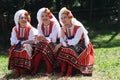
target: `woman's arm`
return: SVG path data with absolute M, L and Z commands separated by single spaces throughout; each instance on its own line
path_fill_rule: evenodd
M 52 31 L 49 36 L 49 37 L 46 38 L 48 41 L 56 43 L 57 39 L 59 36 L 60 30 L 60 26 L 56 24 L 54 24 L 52 30 Z
M 83 33 L 84 33 L 81 27 L 79 28 L 78 29 L 73 39 L 67 39 L 66 41 L 68 45 L 75 45 L 79 42 L 81 38 Z
M 18 44 L 19 40 L 17 39 L 17 35 L 15 29 L 13 28 L 11 33 L 10 42 L 11 40 L 11 45 L 13 45 Z

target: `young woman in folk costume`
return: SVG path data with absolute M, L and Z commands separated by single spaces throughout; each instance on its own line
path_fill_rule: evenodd
M 29 13 L 26 10 L 22 9 L 20 10 L 18 10 L 15 14 L 14 19 L 16 26 L 12 29 L 10 41 L 11 41 L 11 46 L 9 56 L 8 69 L 15 69 L 15 74 L 16 76 L 20 76 L 23 70 L 23 73 L 28 71 L 31 70 L 31 62 L 33 49 L 32 44 L 34 44 L 34 36 L 38 34 L 37 28 L 36 30 L 30 23 L 30 19 L 31 20 Z
M 32 74 L 36 74 L 39 66 L 39 64 L 42 58 L 45 60 L 47 70 L 45 74 L 45 75 L 49 75 L 52 71 L 53 69 L 54 59 L 55 61 L 54 57 L 53 50 L 55 44 L 56 44 L 59 37 L 60 33 L 59 33 L 61 28 L 60 27 L 60 26 L 57 20 L 48 8 L 42 8 L 40 9 L 39 10 L 37 14 L 38 26 L 39 27 L 37 27 L 39 35 L 37 36 L 36 34 L 36 39 L 38 43 L 37 43 L 35 51 L 34 62 L 34 68 Z
M 84 74 L 92 75 L 90 74 L 92 74 L 92 70 L 94 62 L 94 52 L 93 47 L 89 40 L 88 36 L 88 32 L 87 31 L 84 27 L 79 21 L 74 18 L 70 10 L 69 10 L 64 7 L 64 8 L 61 9 L 59 13 L 59 20 L 62 26 L 62 32 L 60 40 L 60 43 L 55 47 L 54 52 L 58 53 L 57 60 L 61 62 L 61 71 L 59 75 L 60 76 L 61 76 L 65 75 L 65 71 L 67 77 L 71 76 L 72 71 L 73 67 L 79 70 Z M 59 52 L 58 50 L 59 48 Z M 67 68 L 67 72 L 66 70 Z M 61 47 L 62 46 L 64 47 Z

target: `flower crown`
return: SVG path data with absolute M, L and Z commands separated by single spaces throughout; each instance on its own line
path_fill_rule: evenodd
M 72 11 L 70 11 L 65 8 L 64 8 L 62 12 L 62 14 L 64 14 L 68 15 L 69 18 L 73 18 L 73 16 L 71 12 Z
M 26 17 L 27 15 L 27 19 L 29 23 L 31 20 L 30 14 L 26 11 L 25 14 Z
M 50 10 L 47 8 L 46 8 L 44 12 L 47 13 L 50 19 L 52 18 L 52 14 Z

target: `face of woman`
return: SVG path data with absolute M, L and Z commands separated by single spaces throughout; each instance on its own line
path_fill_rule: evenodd
M 41 15 L 41 19 L 44 24 L 48 24 L 46 23 L 50 22 L 50 19 L 47 13 L 42 13 Z
M 70 25 L 68 24 L 71 24 L 71 19 L 65 14 L 61 14 L 61 21 L 66 27 Z
M 26 27 L 27 21 L 27 17 L 23 14 L 21 15 L 20 16 L 19 21 L 20 27 L 24 27 L 22 28 Z

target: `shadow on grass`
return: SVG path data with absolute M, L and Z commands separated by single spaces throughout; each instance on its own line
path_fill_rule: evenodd
M 60 69 L 60 67 L 54 69 L 52 74 L 49 76 L 45 76 L 45 70 L 46 70 L 44 66 L 43 68 L 44 65 L 43 64 L 40 66 L 42 66 L 42 70 L 41 68 L 40 70 L 41 67 L 39 68 L 38 73 L 35 75 L 31 75 L 30 73 L 26 75 L 22 75 L 19 77 L 15 77 L 15 76 L 14 72 L 9 73 L 11 74 L 7 74 L 2 78 L 6 80 L 7 78 L 7 80 L 14 79 L 18 79 L 16 80 L 23 79 L 27 80 L 26 79 L 28 80 L 37 79 L 44 80 L 44 79 L 48 80 L 46 79 L 51 80 L 56 80 L 62 77 L 59 77 Z M 82 75 L 82 74 L 79 70 L 73 69 L 73 72 L 71 77 L 81 77 Z M 64 75 L 63 77 L 65 77 Z
M 99 34 L 99 36 L 95 36 L 94 38 L 98 38 L 96 40 L 92 39 L 91 41 L 94 47 L 97 48 L 107 48 L 120 46 L 120 36 L 118 32 L 114 32 L 114 33 L 109 34 L 111 33 L 107 34 L 108 33 L 104 34 Z
M 94 24 L 96 23 L 92 24 L 89 26 L 93 29 L 87 30 L 89 31 L 88 35 L 89 33 L 90 40 L 94 46 L 94 48 L 104 48 L 115 47 L 120 46 L 120 37 L 119 30 L 116 24 L 105 24 L 107 25 L 99 23 Z M 93 26 L 97 26 L 98 27 L 93 27 Z
M 4 58 L 8 58 L 8 52 L 6 51 L 2 51 L 4 52 L 0 52 L 0 57 Z

